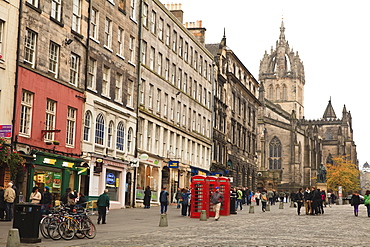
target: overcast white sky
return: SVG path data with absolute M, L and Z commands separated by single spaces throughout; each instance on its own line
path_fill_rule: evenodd
M 184 12 L 184 22 L 203 21 L 203 25 L 206 29 L 206 43 L 218 43 L 222 39 L 224 27 L 226 31 L 227 44 L 234 52 L 254 76 L 258 79 L 259 65 L 265 51 L 270 52 L 271 46 L 275 47 L 276 41 L 279 37 L 281 20 L 283 16 L 285 27 L 285 36 L 293 50 L 298 52 L 305 68 L 306 83 L 305 90 L 305 119 L 318 119 L 322 117 L 330 97 L 337 117 L 341 118 L 343 106 L 346 105 L 347 110 L 351 112 L 353 121 L 354 138 L 357 148 L 359 163 L 361 167 L 366 161 L 370 162 L 370 151 L 367 142 L 369 138 L 370 106 L 368 97 L 370 86 L 370 0 L 343 1 L 339 0 L 212 0 L 162 0 L 162 3 L 182 3 L 182 8 Z

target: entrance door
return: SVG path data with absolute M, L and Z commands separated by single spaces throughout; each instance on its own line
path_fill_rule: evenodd
M 126 175 L 126 182 L 125 199 L 126 199 L 125 204 L 126 206 L 130 206 L 131 204 L 131 193 L 132 183 L 131 174 L 129 171 Z

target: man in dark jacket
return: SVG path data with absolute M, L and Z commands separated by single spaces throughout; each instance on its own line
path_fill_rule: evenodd
M 169 194 L 166 190 L 166 187 L 163 187 L 161 192 L 160 195 L 160 199 L 159 197 L 160 201 L 161 207 L 160 211 L 161 209 L 161 214 L 166 214 L 168 205 L 168 198 Z
M 100 221 L 102 221 L 102 224 L 106 224 L 106 214 L 108 209 L 109 211 L 110 203 L 110 199 L 107 193 L 108 193 L 108 189 L 105 189 L 103 194 L 100 195 L 97 201 L 98 211 L 98 217 L 97 224 L 100 224 Z
M 50 193 L 50 189 L 47 185 L 46 187 L 45 185 L 44 190 L 42 197 L 41 204 L 41 208 L 42 212 L 46 214 L 47 215 L 49 214 L 49 210 L 51 206 L 52 202 L 52 194 Z
M 321 200 L 321 195 L 319 191 L 314 187 L 313 186 L 311 191 L 312 195 L 312 200 L 313 214 L 318 215 L 320 213 L 319 208 L 319 204 Z

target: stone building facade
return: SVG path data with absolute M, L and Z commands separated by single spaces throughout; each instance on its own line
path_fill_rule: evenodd
M 83 161 L 81 157 L 81 144 L 80 140 L 84 102 L 84 89 L 85 75 L 82 70 L 85 66 L 88 19 L 88 2 L 80 0 L 68 1 L 63 2 L 63 7 L 59 1 L 21 1 L 18 46 L 16 93 L 15 106 L 13 142 L 17 151 L 21 152 L 27 160 L 25 178 L 20 177 L 17 186 L 28 198 L 33 186 L 38 186 L 41 192 L 46 185 L 50 188 L 56 202 L 67 187 L 86 193 L 84 179 L 85 175 L 79 173 Z
M 14 84 L 16 79 L 17 43 L 17 32 L 13 32 L 18 29 L 18 22 L 13 20 L 18 20 L 19 10 L 19 0 L 11 0 L 9 1 L 1 1 L 0 4 L 0 106 L 0 117 L 1 115 L 0 125 L 8 125 L 7 130 L 9 134 L 1 133 L 1 138 L 11 137 L 13 128 L 14 102 Z M 5 166 L 0 166 L 0 183 L 6 185 L 10 178 L 10 170 Z M 9 145 L 10 143 L 10 138 L 9 139 Z
M 142 28 L 142 41 L 140 45 L 140 75 L 138 129 L 138 155 L 140 163 L 137 180 L 137 191 L 143 191 L 147 185 L 153 190 L 152 195 L 158 196 L 162 185 L 166 187 L 170 193 L 171 200 L 178 187 L 189 187 L 190 177 L 195 174 L 205 174 L 209 171 L 211 148 L 211 124 L 212 114 L 211 103 L 213 70 L 211 65 L 213 57 L 183 24 L 181 5 L 177 4 L 163 5 L 159 0 L 143 1 Z M 153 201 L 158 202 L 158 197 L 152 197 Z M 137 198 L 140 202 L 143 198 Z
M 107 188 L 111 201 L 112 208 L 120 208 L 133 205 L 134 201 L 134 170 L 130 165 L 136 158 L 136 146 L 137 98 L 138 84 L 137 73 L 139 52 L 138 23 L 140 19 L 140 1 L 90 1 L 89 12 L 89 29 L 87 45 L 87 62 L 84 119 L 84 130 L 82 140 L 82 145 L 84 157 L 89 165 L 89 197 L 97 197 Z
M 257 163 L 257 116 L 259 104 L 258 95 L 259 83 L 242 63 L 237 56 L 226 44 L 226 37 L 224 36 L 219 44 L 209 44 L 206 46 L 213 54 L 217 69 L 214 99 L 213 147 L 213 151 L 211 172 L 225 176 L 232 177 L 232 184 L 237 187 L 248 187 L 253 190 L 256 190 Z
M 257 188 L 295 190 L 300 187 L 316 185 L 319 168 L 325 165 L 331 157 L 349 154 L 352 161 L 357 165 L 357 153 L 353 138 L 352 121 L 351 115 L 344 107 L 342 119 L 337 119 L 330 100 L 321 120 L 305 120 L 304 115 L 304 93 L 305 77 L 303 64 L 300 59 L 298 52 L 294 53 L 290 48 L 285 36 L 285 29 L 283 21 L 280 28 L 280 36 L 275 49 L 271 49 L 271 54 L 265 53 L 260 65 L 259 79 L 262 85 L 259 97 L 262 105 L 259 109 L 258 130 L 259 135 L 258 148 L 258 183 Z

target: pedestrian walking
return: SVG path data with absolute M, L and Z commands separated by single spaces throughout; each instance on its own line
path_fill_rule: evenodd
M 366 190 L 364 197 L 364 204 L 367 208 L 367 212 L 369 218 L 370 216 L 370 190 Z
M 219 192 L 219 187 L 216 187 L 214 192 L 211 196 L 211 202 L 213 205 L 213 210 L 215 213 L 215 219 L 217 222 L 220 217 L 219 213 L 220 211 L 221 205 L 223 202 L 224 198 L 222 194 L 222 193 Z
M 243 194 L 241 189 L 239 189 L 241 188 L 237 189 L 237 196 L 236 211 L 238 208 L 238 206 L 240 206 L 240 210 L 243 210 L 242 202 L 243 200 Z
M 270 205 L 274 205 L 275 204 L 274 199 L 274 192 L 271 190 L 270 189 L 267 193 L 267 197 Z
M 251 189 L 250 191 L 248 187 L 246 187 L 245 192 L 246 197 L 245 198 L 246 204 L 249 205 L 251 204 Z
M 320 213 L 319 208 L 319 204 L 321 201 L 321 197 L 320 192 L 316 189 L 317 188 L 313 186 L 311 190 L 312 196 L 312 209 L 313 207 L 312 211 L 314 215 L 318 215 Z
M 175 197 L 177 204 L 177 208 L 180 208 L 181 202 L 182 192 L 181 188 L 178 188 L 176 194 L 175 193 Z
M 261 200 L 261 195 L 260 191 L 257 191 L 254 196 L 255 196 L 256 204 L 258 206 L 259 206 L 260 198 Z
M 144 192 L 144 198 L 143 202 L 144 206 L 145 209 L 149 209 L 150 207 L 151 195 L 151 191 L 150 186 L 147 186 Z
M 285 196 L 285 202 L 288 203 L 290 198 L 290 194 L 289 191 L 286 191 Z
M 351 202 L 351 206 L 355 207 L 354 208 L 354 214 L 357 218 L 358 214 L 358 210 L 360 202 L 360 194 L 359 196 L 358 191 L 355 190 L 353 194 L 352 193 Z
M 100 224 L 100 221 L 102 221 L 102 224 L 106 224 L 106 215 L 108 210 L 109 212 L 110 203 L 110 199 L 107 193 L 108 193 L 108 189 L 105 189 L 103 194 L 101 194 L 98 198 L 97 202 L 98 210 L 98 215 L 97 224 Z
M 6 215 L 5 221 L 11 221 L 13 216 L 13 206 L 16 196 L 15 190 L 11 187 L 14 185 L 10 182 L 9 182 L 5 191 L 4 194 L 5 207 Z
M 298 192 L 296 194 L 297 210 L 298 215 L 300 215 L 300 211 L 303 204 L 304 196 L 303 191 L 302 193 L 303 189 L 301 187 Z
M 284 202 L 284 199 L 286 195 L 284 191 L 285 190 L 281 190 L 281 193 L 280 191 L 279 196 L 280 202 Z
M 161 192 L 160 195 L 160 204 L 161 206 L 160 211 L 161 209 L 161 214 L 165 214 L 167 213 L 168 203 L 169 203 L 168 198 L 169 194 L 166 189 L 166 187 L 163 187 Z
M 181 200 L 182 198 L 181 206 L 181 210 L 182 208 L 181 212 L 182 216 L 187 216 L 188 212 L 189 201 L 190 193 L 187 188 L 186 190 L 185 187 L 183 190 L 182 188 Z
M 5 207 L 4 192 L 5 192 L 4 189 L 4 185 L 1 184 L 0 187 L 0 221 L 3 221 L 4 220 L 5 212 Z
M 52 196 L 50 192 L 50 189 L 47 185 L 46 187 L 45 185 L 44 190 L 42 197 L 41 204 L 41 209 L 42 213 L 47 215 L 49 214 L 49 210 L 51 206 L 52 202 Z
M 38 204 L 40 204 L 42 197 L 41 192 L 40 194 L 39 189 L 36 185 L 35 188 L 34 186 L 30 195 L 30 197 L 31 203 Z
M 304 193 L 304 201 L 305 205 L 306 215 L 313 214 L 312 209 L 312 194 L 309 188 L 307 186 L 306 189 Z
M 261 198 L 262 210 L 264 213 L 266 210 L 266 205 L 269 199 L 265 190 L 263 190 L 261 194 Z
M 242 190 L 242 204 L 245 205 L 247 201 L 247 192 L 245 187 L 243 187 Z

